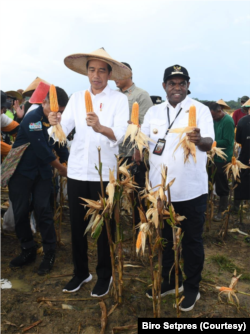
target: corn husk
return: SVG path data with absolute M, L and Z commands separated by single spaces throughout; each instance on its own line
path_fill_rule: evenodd
M 250 167 L 245 165 L 238 160 L 233 156 L 232 159 L 232 161 L 227 164 L 224 168 L 224 170 L 227 176 L 228 179 L 229 175 L 230 170 L 233 174 L 234 180 L 240 179 L 240 173 L 241 169 L 249 169 Z

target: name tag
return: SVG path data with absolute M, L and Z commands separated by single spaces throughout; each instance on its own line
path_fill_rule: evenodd
M 30 123 L 29 126 L 29 130 L 32 131 L 41 131 L 42 129 L 42 124 L 40 120 L 39 122 L 35 123 Z

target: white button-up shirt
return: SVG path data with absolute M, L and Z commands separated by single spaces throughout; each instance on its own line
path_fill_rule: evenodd
M 150 143 L 150 154 L 149 158 L 150 168 L 150 172 L 149 177 L 153 187 L 161 183 L 161 165 L 164 164 L 168 167 L 167 182 L 169 182 L 176 177 L 174 184 L 170 188 L 172 202 L 176 202 L 189 200 L 200 196 L 208 192 L 208 178 L 206 168 L 207 157 L 206 152 L 200 151 L 196 145 L 196 154 L 197 160 L 196 164 L 190 154 L 189 161 L 184 164 L 184 155 L 183 148 L 179 147 L 174 153 L 175 148 L 179 141 L 179 134 L 169 133 L 166 137 L 166 143 L 165 148 L 161 156 L 156 155 L 152 153 L 156 144 Z M 163 104 L 152 106 L 146 114 L 144 118 L 144 122 L 141 129 L 144 133 L 157 142 L 159 138 L 163 138 L 169 126 L 167 112 L 167 107 L 169 108 L 170 124 L 172 123 L 180 109 L 182 110 L 173 124 L 172 129 L 177 128 L 182 128 L 188 126 L 188 112 L 190 105 L 195 105 L 196 111 L 197 126 L 200 130 L 201 137 L 211 137 L 214 141 L 214 133 L 213 120 L 209 108 L 201 103 L 187 96 L 185 99 L 174 108 L 169 103 L 167 99 Z
M 93 95 L 90 89 L 94 111 L 99 118 L 100 124 L 112 129 L 116 138 L 116 142 L 111 140 L 102 134 L 95 132 L 91 126 L 87 126 L 86 120 L 85 97 L 85 91 L 80 91 L 73 94 L 70 99 L 62 115 L 61 124 L 63 130 L 66 136 L 75 128 L 76 133 L 72 142 L 70 152 L 68 163 L 68 169 L 67 173 L 69 178 L 84 181 L 101 181 L 95 166 L 99 167 L 97 147 L 101 146 L 102 176 L 104 181 L 109 181 L 109 169 L 116 170 L 116 156 L 119 148 L 118 144 L 123 140 L 127 127 L 127 122 L 129 118 L 129 108 L 127 96 L 117 91 L 113 90 L 107 85 L 101 93 Z

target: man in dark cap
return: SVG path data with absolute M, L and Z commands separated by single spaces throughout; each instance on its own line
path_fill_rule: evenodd
M 241 118 L 247 115 L 248 115 L 248 109 L 250 109 L 246 107 L 242 107 L 234 111 L 232 118 L 233 118 L 235 125 L 236 127 L 238 123 Z M 249 100 L 249 97 L 247 96 L 243 96 L 241 99 L 241 104 L 242 106 L 245 102 Z
M 145 116 L 141 131 L 156 142 L 165 142 L 160 155 L 155 149 L 155 144 L 149 142 L 150 150 L 150 169 L 149 180 L 154 188 L 161 183 L 161 167 L 163 163 L 168 167 L 167 184 L 174 179 L 176 180 L 171 187 L 171 199 L 176 213 L 186 217 L 179 225 L 184 233 L 182 240 L 185 278 L 184 283 L 179 269 L 179 292 L 184 291 L 184 299 L 180 305 L 181 311 L 189 311 L 193 309 L 196 301 L 200 299 L 199 287 L 204 261 L 204 250 L 202 237 L 205 215 L 208 186 L 206 167 L 207 157 L 206 152 L 210 150 L 214 137 L 213 120 L 209 108 L 199 102 L 188 97 L 189 82 L 190 78 L 187 70 L 179 65 L 174 65 L 165 70 L 162 84 L 167 96 L 165 102 L 150 108 Z M 163 281 L 161 287 L 161 296 L 175 293 L 175 279 L 173 241 L 172 228 L 165 222 L 162 237 L 167 241 L 163 251 L 162 271 Z M 196 106 L 196 121 L 197 125 L 193 132 L 187 134 L 189 141 L 196 145 L 196 161 L 189 155 L 189 162 L 185 164 L 182 146 L 175 150 L 178 142 L 179 133 L 168 133 L 168 129 L 182 128 L 188 126 L 188 113 L 191 106 Z M 152 290 L 147 290 L 147 297 L 152 298 Z

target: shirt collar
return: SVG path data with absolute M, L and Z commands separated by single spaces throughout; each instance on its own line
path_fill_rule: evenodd
M 186 98 L 184 100 L 177 104 L 175 108 L 174 109 L 178 111 L 182 108 L 184 108 L 185 104 L 188 102 L 190 98 L 187 95 Z M 166 101 L 164 102 L 165 106 L 166 107 L 173 108 L 173 107 L 169 102 L 168 98 L 166 96 Z
M 110 95 L 111 90 L 108 84 L 107 85 L 103 90 L 103 91 L 98 94 L 97 94 L 93 96 L 98 96 L 102 94 L 104 94 L 108 96 Z M 93 95 L 91 87 L 91 85 L 88 90 L 89 90 L 89 92 Z
M 127 90 L 123 91 L 120 89 L 119 88 L 120 92 L 124 93 L 129 92 L 127 93 L 132 93 L 135 89 L 136 87 L 134 83 L 133 82 L 132 86 L 130 86 Z

